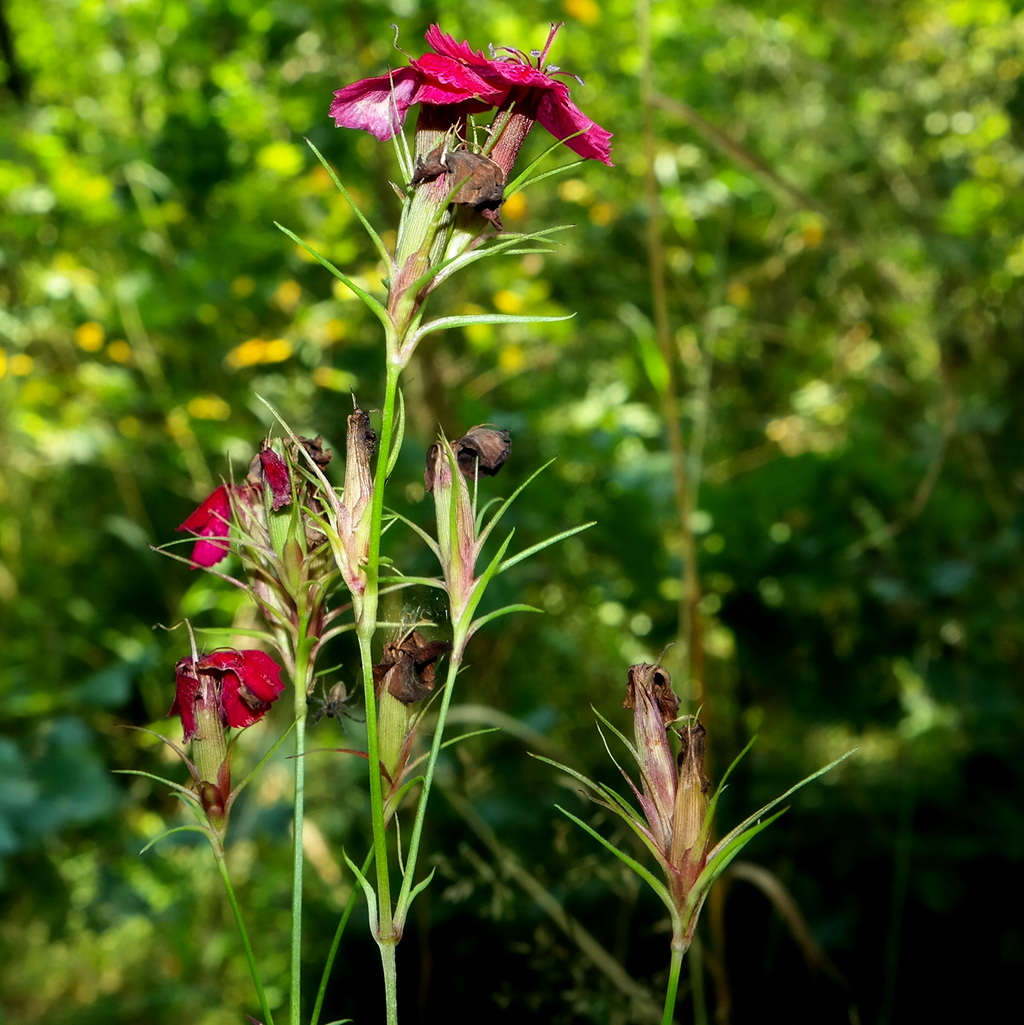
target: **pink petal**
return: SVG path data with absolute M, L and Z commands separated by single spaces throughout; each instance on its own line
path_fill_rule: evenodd
M 381 140 L 390 139 L 403 125 L 408 108 L 415 102 L 416 91 L 421 83 L 421 74 L 413 67 L 403 67 L 387 75 L 358 81 L 336 91 L 329 112 L 337 126 L 366 130 Z
M 504 90 L 495 87 L 460 61 L 436 54 L 427 53 L 423 57 L 413 61 L 413 67 L 422 73 L 424 80 L 415 97 L 415 102 L 439 105 L 463 102 L 468 100 L 477 99 L 489 106 L 496 104 L 504 97 Z
M 451 36 L 443 32 L 437 24 L 432 24 L 425 34 L 426 42 L 439 54 L 476 65 L 481 64 L 491 64 L 490 60 L 481 52 L 473 50 L 466 40 L 460 44 Z
M 186 658 L 179 661 L 175 666 L 176 688 L 176 695 L 167 716 L 178 714 L 181 718 L 185 741 L 190 740 L 197 731 L 197 726 L 194 709 L 195 699 L 199 686 L 199 681 L 191 658 Z
M 585 158 L 598 160 L 613 167 L 610 157 L 610 142 L 612 134 L 588 118 L 569 99 L 568 89 L 561 83 L 554 82 L 554 89 L 547 90 L 540 100 L 537 117 L 540 124 L 559 140 L 563 140 L 572 151 Z M 585 133 L 570 139 L 566 137 L 581 131 Z
M 222 560 L 229 550 L 227 538 L 230 530 L 231 516 L 231 489 L 235 489 L 236 493 L 242 490 L 238 485 L 221 484 L 204 501 L 176 530 L 188 532 L 200 538 L 194 546 L 191 557 L 195 565 L 208 568 Z
M 201 670 L 222 671 L 221 688 L 222 718 L 229 727 L 245 728 L 259 721 L 284 689 L 284 685 L 280 678 L 280 668 L 270 656 L 259 650 L 242 650 L 224 649 L 204 657 L 197 666 Z

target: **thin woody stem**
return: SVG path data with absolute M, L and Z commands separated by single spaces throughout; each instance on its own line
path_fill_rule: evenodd
M 262 1019 L 266 1025 L 273 1025 L 273 1019 L 256 962 L 255 957 L 242 916 L 241 910 L 228 873 L 223 845 L 219 841 L 213 845 L 216 861 L 238 929 L 247 961 L 260 1004 Z
M 443 741 L 444 730 L 457 676 L 460 669 L 465 640 L 453 647 L 446 680 L 436 721 L 429 755 L 425 771 L 409 848 L 406 858 L 406 866 L 402 885 L 396 905 L 396 921 L 403 926 L 409 909 L 411 891 L 414 884 L 415 871 L 426 813 L 427 805 L 433 782 L 436 765 Z
M 397 391 L 401 368 L 389 357 L 371 511 L 369 550 L 365 568 L 366 584 L 360 613 L 356 624 L 362 668 L 367 734 L 367 749 L 378 910 L 375 932 L 380 951 L 385 980 L 387 1025 L 397 1024 L 397 986 L 395 948 L 398 939 L 393 919 L 379 742 L 371 644 L 377 625 L 381 532 L 387 469 L 393 437 Z M 396 351 L 399 340 L 388 338 L 388 355 Z
M 290 1022 L 294 1025 L 299 1025 L 301 1018 L 301 952 L 303 871 L 304 863 L 303 842 L 305 771 L 305 736 L 307 695 L 311 681 L 312 662 L 310 656 L 315 640 L 307 636 L 311 618 L 304 601 L 298 611 L 296 634 L 295 670 L 293 677 L 295 696 L 295 762 L 294 795 L 293 873 L 292 884 Z

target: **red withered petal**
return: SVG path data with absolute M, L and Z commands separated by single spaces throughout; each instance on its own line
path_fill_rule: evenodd
M 263 448 L 259 454 L 259 458 L 265 480 L 271 491 L 271 508 L 276 511 L 291 504 L 292 499 L 291 478 L 288 466 L 284 459 L 271 448 Z
M 231 522 L 231 495 L 241 493 L 241 486 L 222 484 L 211 493 L 203 502 L 176 530 L 188 532 L 200 538 L 193 548 L 191 559 L 197 566 L 210 567 L 222 560 L 229 550 L 228 538 Z

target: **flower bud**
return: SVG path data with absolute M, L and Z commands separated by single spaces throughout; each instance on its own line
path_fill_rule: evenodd
M 682 742 L 678 758 L 678 779 L 673 820 L 673 829 L 670 859 L 673 865 L 682 866 L 684 856 L 694 848 L 703 826 L 708 802 L 706 796 L 710 783 L 704 772 L 704 764 L 706 729 L 695 716 L 687 716 L 683 725 L 675 729 Z
M 671 676 L 662 666 L 648 664 L 638 664 L 630 667 L 624 708 L 634 709 L 634 732 L 642 785 L 641 803 L 658 848 L 667 853 L 672 837 L 672 827 L 678 775 L 667 729 L 678 712 L 679 700 L 671 688 Z

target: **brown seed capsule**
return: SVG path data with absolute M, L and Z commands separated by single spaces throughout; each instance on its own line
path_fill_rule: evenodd
M 496 475 L 510 455 L 510 432 L 506 429 L 485 425 L 477 425 L 452 444 L 461 472 L 471 480 L 479 473 L 490 477 Z
M 410 184 L 414 185 L 435 180 L 443 174 L 449 175 L 446 184 L 452 188 L 457 187 L 451 201 L 458 204 L 471 206 L 500 232 L 502 227 L 498 211 L 504 199 L 504 176 L 500 166 L 488 157 L 464 149 L 456 150 L 446 150 L 443 145 L 436 148 L 419 162 Z
M 486 425 L 477 425 L 469 430 L 465 435 L 452 442 L 451 447 L 463 476 L 473 481 L 478 475 L 495 476 L 508 459 L 511 450 L 510 433 L 507 429 Z M 436 462 L 442 447 L 436 444 L 428 448 L 424 480 L 425 488 L 428 493 L 433 492 L 436 469 Z
M 679 699 L 671 688 L 671 675 L 660 665 L 638 664 L 631 667 L 628 674 L 627 695 L 622 707 L 635 710 L 638 687 L 650 693 L 657 705 L 666 727 L 678 717 Z
M 385 687 L 394 697 L 407 704 L 422 700 L 430 695 L 435 684 L 436 663 L 440 657 L 451 649 L 451 643 L 446 641 L 428 642 L 419 631 L 412 629 L 397 641 L 384 644 L 382 661 L 372 667 L 378 697 Z

